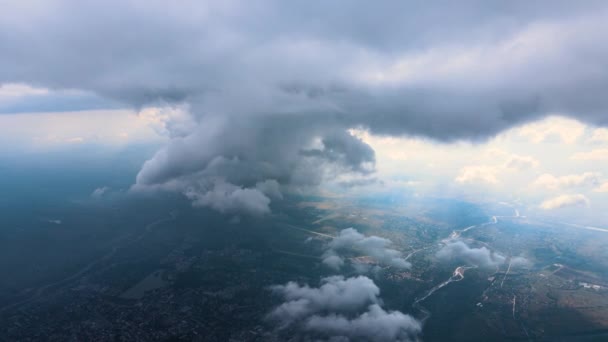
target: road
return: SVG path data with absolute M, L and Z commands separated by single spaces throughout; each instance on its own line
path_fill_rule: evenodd
M 416 299 L 411 306 L 423 313 L 423 317 L 421 320 L 422 324 L 431 317 L 431 312 L 420 304 L 437 291 L 453 282 L 460 281 L 464 278 L 465 271 L 472 268 L 477 268 L 477 266 L 462 265 L 456 268 L 450 278 L 427 291 L 422 297 Z M 454 240 L 461 238 L 462 234 L 474 229 L 483 227 L 488 225 L 497 224 L 500 218 L 518 218 L 522 217 L 517 209 L 514 209 L 514 216 L 499 216 L 495 215 L 491 217 L 490 221 L 476 225 L 469 226 L 460 230 L 454 230 L 448 237 L 441 240 L 439 245 L 445 245 Z M 436 243 L 423 248 L 413 251 L 406 259 L 415 253 L 436 246 Z
M 423 325 L 431 316 L 431 312 L 420 304 L 431 296 L 435 292 L 451 283 L 463 280 L 464 278 L 465 271 L 472 268 L 476 268 L 478 266 L 468 266 L 464 265 L 462 266 L 458 266 L 454 271 L 451 277 L 445 281 L 435 286 L 429 290 L 421 297 L 415 300 L 411 307 L 417 309 L 423 313 L 423 318 L 420 320 Z

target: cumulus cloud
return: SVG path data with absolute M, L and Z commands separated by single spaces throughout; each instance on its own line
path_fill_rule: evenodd
M 100 198 L 104 196 L 110 189 L 109 187 L 105 186 L 97 188 L 91 193 L 91 197 L 96 198 Z
M 548 173 L 542 174 L 534 181 L 533 185 L 537 187 L 544 188 L 550 190 L 557 190 L 562 188 L 585 187 L 599 186 L 601 179 L 601 175 L 596 172 L 585 172 L 581 174 L 574 174 L 558 177 Z
M 368 174 L 374 170 L 374 150 L 347 132 L 354 127 L 382 135 L 421 135 L 444 141 L 485 139 L 503 130 L 556 112 L 601 126 L 608 124 L 605 113 L 608 72 L 605 22 L 608 16 L 608 5 L 600 0 L 574 4 L 570 1 L 489 3 L 473 2 L 466 4 L 388 1 L 378 4 L 264 0 L 260 2 L 243 1 L 201 2 L 190 0 L 171 7 L 160 1 L 109 1 L 93 4 L 70 0 L 31 4 L 27 1 L 6 3 L 0 15 L 0 83 L 24 84 L 34 88 L 60 90 L 71 89 L 136 108 L 152 105 L 185 108 L 193 115 L 187 126 L 166 122 L 171 141 L 141 168 L 136 186 L 169 188 L 168 183 L 209 182 L 215 176 L 210 164 L 219 157 L 231 162 L 222 164 L 225 182 L 255 192 L 255 184 L 271 179 L 283 186 L 305 186 L 319 184 L 324 177 L 345 173 Z M 576 134 L 557 132 L 569 142 Z M 485 181 L 493 182 L 494 178 L 476 172 Z
M 268 315 L 269 319 L 278 322 L 281 329 L 293 325 L 303 336 L 313 332 L 314 336 L 330 339 L 378 341 L 412 341 L 421 333 L 421 324 L 415 318 L 397 311 L 387 311 L 382 308 L 382 302 L 379 296 L 380 290 L 372 280 L 363 276 L 347 278 L 339 276 L 334 276 L 322 279 L 320 287 L 314 288 L 292 282 L 272 287 L 273 292 L 283 297 L 285 302 L 278 306 Z
M 325 335 L 334 337 L 338 336 L 347 338 L 356 341 L 360 340 L 369 341 L 399 341 L 404 342 L 416 340 L 421 331 L 421 323 L 411 316 L 402 313 L 398 311 L 386 311 L 376 304 L 369 306 L 368 311 L 352 319 L 339 315 L 320 316 L 316 315 L 311 317 L 305 324 L 305 328 Z
M 269 204 L 270 200 L 262 191 L 256 188 L 245 188 L 220 180 L 212 183 L 210 188 L 205 189 L 190 187 L 184 191 L 185 196 L 191 200 L 194 206 L 209 207 L 217 210 L 223 213 L 236 213 L 241 212 L 256 216 L 262 215 L 270 212 Z
M 286 302 L 277 307 L 271 312 L 270 316 L 281 321 L 285 324 L 290 324 L 297 320 L 315 313 L 327 311 L 346 313 L 363 309 L 372 304 L 376 304 L 380 303 L 379 295 L 380 290 L 372 280 L 364 276 L 345 278 L 341 276 L 334 276 L 322 279 L 320 288 L 312 288 L 307 285 L 302 286 L 294 282 L 290 282 L 285 285 L 277 285 L 272 287 L 273 292 L 278 294 L 285 298 Z
M 461 169 L 460 174 L 456 177 L 455 181 L 462 184 L 479 183 L 495 184 L 499 183 L 497 175 L 499 171 L 497 167 L 486 165 L 474 165 L 470 166 L 467 166 Z
M 507 161 L 504 166 L 508 169 L 519 170 L 524 170 L 538 167 L 540 164 L 536 158 L 529 156 L 512 155 Z
M 575 120 L 565 118 L 551 117 L 551 118 L 527 125 L 519 129 L 519 134 L 524 137 L 528 138 L 532 143 L 539 143 L 553 140 L 569 144 L 575 143 L 585 132 L 585 125 Z
M 309 186 L 318 185 L 324 177 L 345 174 L 368 174 L 374 170 L 375 160 L 373 150 L 358 138 L 346 132 L 329 125 L 306 124 L 304 118 L 283 120 L 279 118 L 265 122 L 260 120 L 250 121 L 243 119 L 238 123 L 229 122 L 226 118 L 216 117 L 206 119 L 189 135 L 172 139 L 170 143 L 144 164 L 137 177 L 135 188 L 151 188 L 174 189 L 178 183 L 178 189 L 199 187 L 199 183 L 210 184 L 214 178 L 221 178 L 227 183 L 260 193 L 271 199 L 281 199 L 281 186 Z M 209 201 L 197 201 L 198 205 L 208 205 Z M 194 196 L 198 193 L 190 191 Z
M 546 210 L 551 210 L 564 208 L 569 207 L 574 207 L 589 206 L 590 201 L 587 197 L 581 194 L 574 194 L 570 195 L 560 195 L 546 200 L 541 203 L 540 208 Z
M 505 161 L 500 164 L 494 164 L 468 165 L 461 168 L 459 173 L 454 180 L 457 184 L 468 185 L 474 184 L 495 185 L 502 184 L 501 175 L 508 173 L 526 171 L 537 167 L 541 164 L 537 159 L 531 156 L 525 156 L 514 154 L 509 154 L 503 150 L 495 149 L 491 149 L 485 152 L 494 159 Z
M 594 129 L 592 135 L 588 140 L 593 143 L 608 143 L 608 129 L 604 128 L 596 128 L 598 129 Z
M 280 189 L 280 185 L 277 181 L 272 179 L 269 179 L 264 181 L 256 183 L 255 188 L 264 194 L 271 198 L 278 199 L 282 199 L 283 195 Z
M 436 255 L 440 260 L 449 261 L 457 260 L 484 268 L 493 268 L 504 263 L 506 259 L 503 255 L 494 252 L 485 247 L 477 248 L 472 248 L 462 241 L 452 241 L 444 245 L 436 254 Z
M 343 258 L 332 251 L 328 251 L 323 255 L 323 259 L 322 262 L 327 266 L 333 269 L 338 270 L 343 266 L 344 266 L 345 262 Z
M 516 257 L 512 257 L 510 261 L 511 267 L 512 268 L 516 269 L 521 268 L 527 269 L 531 267 L 532 267 L 532 262 L 528 259 L 524 257 L 520 256 L 514 256 Z
M 328 245 L 323 257 L 323 263 L 328 266 L 334 269 L 340 269 L 344 264 L 344 252 L 359 253 L 366 257 L 371 257 L 373 261 L 383 265 L 404 269 L 410 268 L 411 264 L 404 259 L 402 253 L 396 250 L 391 248 L 392 241 L 388 239 L 376 236 L 366 236 L 360 233 L 355 228 L 348 228 L 341 231 Z M 355 261 L 350 264 L 360 273 L 365 273 L 373 269 L 375 265 L 364 263 L 359 261 Z
M 573 155 L 572 159 L 576 160 L 585 161 L 595 161 L 608 160 L 608 148 L 599 148 L 601 149 L 596 149 L 586 152 L 579 152 Z
M 599 187 L 594 190 L 596 192 L 608 192 L 608 182 L 603 182 Z

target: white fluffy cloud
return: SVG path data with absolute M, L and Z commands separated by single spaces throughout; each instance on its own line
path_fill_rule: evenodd
M 582 137 L 585 131 L 585 125 L 578 121 L 571 119 L 555 117 L 549 120 L 545 120 L 530 124 L 523 127 L 518 131 L 520 135 L 527 138 L 532 142 L 538 144 L 552 139 L 560 141 L 567 144 L 573 144 L 581 137 Z
M 504 263 L 506 259 L 503 255 L 494 252 L 485 247 L 475 248 L 469 247 L 464 241 L 452 241 L 444 245 L 436 254 L 437 257 L 442 260 L 447 261 L 459 260 L 470 264 L 485 268 L 493 268 Z
M 356 341 L 362 340 L 379 342 L 400 341 L 404 342 L 416 340 L 422 329 L 420 322 L 410 316 L 397 311 L 387 311 L 382 308 L 382 302 L 379 296 L 380 290 L 372 280 L 363 276 L 348 278 L 334 276 L 322 279 L 320 287 L 314 288 L 292 282 L 272 287 L 273 291 L 284 298 L 285 302 L 278 306 L 268 315 L 269 319 L 277 322 L 281 328 L 294 327 L 297 332 L 307 338 L 311 333 L 315 336 L 333 340 Z
M 343 255 L 345 251 L 363 254 L 365 256 L 370 257 L 379 264 L 404 269 L 411 267 L 411 264 L 404 259 L 402 253 L 394 249 L 390 248 L 393 242 L 388 239 L 376 236 L 366 236 L 360 233 L 355 228 L 348 228 L 341 231 L 328 245 L 323 257 L 323 263 L 334 269 L 340 269 L 345 263 Z M 351 264 L 359 273 L 364 273 L 373 269 L 372 266 L 356 262 Z
M 270 211 L 269 205 L 271 200 L 263 191 L 258 188 L 244 188 L 221 180 L 217 180 L 211 184 L 209 188 L 200 188 L 188 187 L 184 192 L 185 196 L 191 200 L 194 206 L 209 207 L 224 213 L 242 213 L 257 216 L 269 213 Z M 266 182 L 261 184 L 267 184 Z
M 461 169 L 460 174 L 456 177 L 455 181 L 462 184 L 479 183 L 495 184 L 499 183 L 498 177 L 499 169 L 498 167 L 486 165 L 474 165 L 470 166 L 466 166 Z
M 521 256 L 515 256 L 510 259 L 510 261 L 511 267 L 515 269 L 520 268 L 529 268 L 532 266 L 532 262 L 526 258 Z
M 568 207 L 572 207 L 589 206 L 590 201 L 587 197 L 581 194 L 574 194 L 568 195 L 560 195 L 546 200 L 541 203 L 540 208 L 546 210 L 551 210 L 564 208 Z
M 110 189 L 109 187 L 105 186 L 97 188 L 91 193 L 91 197 L 96 198 L 100 198 L 104 196 Z
M 516 171 L 521 170 L 525 170 L 538 167 L 540 164 L 538 160 L 532 156 L 528 156 L 512 155 L 506 162 L 504 165 L 505 168 L 514 170 Z
M 497 161 L 504 160 L 502 164 L 497 163 L 493 164 L 471 165 L 462 167 L 455 179 L 456 183 L 463 184 L 475 184 L 496 185 L 502 182 L 501 177 L 508 173 L 519 172 L 524 172 L 538 167 L 540 163 L 536 158 L 526 155 L 510 154 L 501 150 L 491 149 L 485 152 Z
M 598 128 L 593 130 L 592 136 L 589 138 L 589 142 L 596 143 L 608 143 L 608 129 L 606 128 Z
M 320 288 L 312 288 L 307 285 L 302 286 L 294 282 L 290 282 L 285 285 L 278 285 L 271 287 L 274 292 L 284 297 L 286 301 L 271 312 L 270 316 L 281 321 L 284 324 L 290 324 L 295 321 L 313 314 L 327 311 L 343 313 L 353 312 L 363 309 L 372 304 L 376 304 L 380 303 L 379 295 L 381 291 L 372 280 L 364 276 L 345 278 L 341 276 L 334 276 L 322 279 Z
M 542 174 L 534 181 L 533 185 L 542 188 L 549 190 L 558 190 L 564 188 L 591 187 L 599 185 L 602 176 L 596 172 L 583 172 L 585 173 L 567 175 L 558 177 L 548 173 Z
M 327 336 L 338 337 L 344 337 L 349 341 L 354 341 L 399 342 L 418 341 L 417 337 L 421 331 L 421 324 L 416 319 L 409 315 L 404 314 L 398 311 L 385 311 L 380 305 L 374 304 L 369 306 L 368 311 L 354 318 L 349 318 L 341 315 L 313 316 L 306 322 L 305 329 L 317 332 Z
M 573 155 L 571 159 L 582 161 L 597 161 L 608 160 L 608 148 L 598 148 L 600 149 L 596 149 L 586 152 L 579 152 Z
M 608 192 L 608 182 L 603 182 L 599 187 L 594 190 L 596 192 L 601 192 L 603 193 Z

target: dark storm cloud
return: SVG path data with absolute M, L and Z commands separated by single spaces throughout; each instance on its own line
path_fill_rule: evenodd
M 320 335 L 327 340 L 356 341 L 362 340 L 369 341 L 414 341 L 421 331 L 421 324 L 415 318 L 398 311 L 387 311 L 382 308 L 382 303 L 379 297 L 380 290 L 372 280 L 363 276 L 348 278 L 340 276 L 334 276 L 323 279 L 320 287 L 316 288 L 291 282 L 273 287 L 273 291 L 284 298 L 285 302 L 278 306 L 269 314 L 268 318 L 278 323 L 280 328 L 295 327 L 305 340 L 310 340 L 310 333 L 318 339 Z
M 605 101 L 601 95 L 606 85 L 605 64 L 606 50 L 601 43 L 606 37 L 601 25 L 606 17 L 605 2 L 588 1 L 578 5 L 568 1 L 507 2 L 481 1 L 450 2 L 389 1 L 378 4 L 363 2 L 255 1 L 198 2 L 130 1 L 87 2 L 65 1 L 22 1 L 4 5 L 0 19 L 0 82 L 23 82 L 51 88 L 84 89 L 139 105 L 160 99 L 171 102 L 192 100 L 206 94 L 213 98 L 222 94 L 228 95 L 239 115 L 256 110 L 299 113 L 298 101 L 307 102 L 316 109 L 348 116 L 343 120 L 372 127 L 381 132 L 397 133 L 410 132 L 446 137 L 465 137 L 471 134 L 485 135 L 546 110 L 578 111 L 580 117 L 606 122 L 597 112 L 603 110 Z M 521 32 L 547 32 L 529 41 L 522 39 L 509 50 L 503 50 L 505 59 L 530 47 L 540 49 L 491 69 L 488 75 L 482 71 L 497 62 L 492 54 L 481 55 L 480 75 L 471 74 L 455 83 L 449 77 L 386 88 L 354 82 L 353 75 L 369 66 L 379 66 L 400 57 L 432 52 L 446 46 L 489 50 Z M 476 124 L 458 125 L 459 119 L 466 118 L 483 116 Z M 445 55 L 440 62 L 448 63 L 453 56 Z M 204 102 L 223 102 L 208 97 Z
M 334 163 L 339 162 L 353 170 L 365 173 L 372 171 L 371 167 L 375 160 L 375 154 L 372 148 L 359 139 L 344 131 L 339 131 L 331 134 L 322 139 L 322 149 L 317 149 L 305 150 L 300 153 L 305 156 L 321 158 Z
M 144 165 L 137 179 L 137 186 L 173 188 L 200 198 L 227 191 L 216 191 L 214 184 L 228 184 L 255 191 L 257 182 L 275 181 L 283 185 L 315 185 L 328 176 L 350 173 L 367 174 L 373 171 L 374 153 L 367 145 L 345 133 L 350 128 L 366 128 L 377 134 L 401 135 L 405 134 L 424 135 L 441 140 L 486 138 L 506 128 L 556 112 L 600 125 L 608 124 L 607 106 L 608 74 L 608 32 L 604 29 L 608 7 L 604 1 L 573 2 L 569 1 L 500 2 L 490 1 L 385 1 L 381 3 L 362 1 L 228 1 L 214 2 L 114 1 L 94 2 L 62 0 L 50 2 L 34 0 L 4 3 L 0 16 L 0 83 L 23 83 L 51 89 L 76 89 L 138 108 L 150 104 L 187 105 L 195 120 L 189 135 L 173 134 L 175 138 Z M 255 195 L 246 198 L 258 198 L 258 208 L 264 208 L 265 198 Z

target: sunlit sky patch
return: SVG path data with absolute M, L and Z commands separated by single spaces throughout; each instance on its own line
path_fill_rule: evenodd
M 425 138 L 409 137 L 392 137 L 374 136 L 365 131 L 353 129 L 352 133 L 360 137 L 376 150 L 378 175 L 385 185 L 374 184 L 369 187 L 386 188 L 404 187 L 404 191 L 412 191 L 421 195 L 442 196 L 461 196 L 477 201 L 508 201 L 520 204 L 531 212 L 543 212 L 550 216 L 565 217 L 580 214 L 577 218 L 590 221 L 607 219 L 603 213 L 608 203 L 604 192 L 608 191 L 608 156 L 605 152 L 608 142 L 604 139 L 605 129 L 586 125 L 578 121 L 558 116 L 554 116 L 508 130 L 486 141 L 472 142 L 439 143 Z
M 506 201 L 516 204 L 532 213 L 573 219 L 578 222 L 591 223 L 606 219 L 608 183 L 608 135 L 606 129 L 590 126 L 575 120 L 557 116 L 551 117 L 513 128 L 485 141 L 441 143 L 427 138 L 407 136 L 398 137 L 374 135 L 365 130 L 353 129 L 349 132 L 370 145 L 376 152 L 376 172 L 363 178 L 351 178 L 347 176 L 325 183 L 331 188 L 354 194 L 372 191 L 383 192 L 396 190 L 423 196 L 442 196 L 463 197 L 473 201 L 490 202 Z M 66 150 L 75 145 L 89 145 L 93 148 L 102 149 L 141 144 L 163 144 L 168 140 L 167 122 L 188 122 L 189 117 L 183 108 L 161 107 L 148 107 L 137 110 L 95 110 L 45 113 L 24 113 L 0 115 L 0 137 L 4 149 L 38 152 Z M 34 88 L 13 88 L 21 94 L 24 89 L 30 93 Z M 7 90 L 3 96 L 15 96 Z

